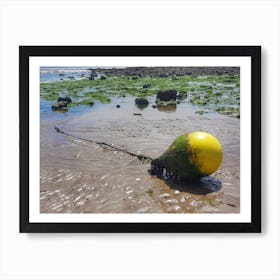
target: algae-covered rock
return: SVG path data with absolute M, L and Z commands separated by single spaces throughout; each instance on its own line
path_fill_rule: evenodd
M 144 89 L 150 87 L 152 85 L 150 84 L 144 84 L 143 87 Z
M 57 110 L 67 107 L 68 102 L 66 101 L 60 101 L 56 103 L 51 106 L 52 110 Z
M 222 148 L 217 139 L 210 134 L 205 132 L 192 132 L 194 133 L 185 134 L 177 137 L 173 143 L 170 146 L 159 158 L 152 160 L 151 165 L 151 173 L 154 174 L 164 175 L 170 178 L 188 180 L 198 179 L 204 176 L 207 176 L 215 172 L 219 167 L 222 161 Z
M 58 97 L 57 102 L 64 101 L 68 103 L 71 103 L 72 101 L 73 100 L 69 97 Z

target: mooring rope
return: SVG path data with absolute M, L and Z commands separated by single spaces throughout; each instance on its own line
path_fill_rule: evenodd
M 73 137 L 71 138 L 77 139 L 91 143 L 95 143 L 99 145 L 108 147 L 112 149 L 126 153 L 134 157 L 136 157 L 143 162 L 143 161 L 147 160 L 151 161 L 153 160 L 151 157 L 140 154 L 136 154 L 132 152 L 126 150 L 104 142 L 100 142 L 88 139 L 73 135 L 64 131 L 56 126 L 54 126 L 54 128 L 57 132 L 62 134 L 66 136 Z

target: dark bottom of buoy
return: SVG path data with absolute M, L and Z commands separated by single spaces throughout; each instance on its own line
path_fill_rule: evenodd
M 178 181 L 184 181 L 193 182 L 198 181 L 201 179 L 199 178 L 188 178 L 181 176 L 178 172 L 169 170 L 167 168 L 163 167 L 158 163 L 154 161 L 151 164 L 151 169 L 147 171 L 152 175 L 156 176 L 161 179 L 167 180 Z

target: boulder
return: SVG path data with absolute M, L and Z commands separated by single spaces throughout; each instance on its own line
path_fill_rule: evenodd
M 149 101 L 147 99 L 143 98 L 136 98 L 135 100 L 135 104 L 141 106 L 150 104 L 149 103 Z
M 150 87 L 152 85 L 150 84 L 144 84 L 143 87 L 144 89 Z
M 97 77 L 98 76 L 96 72 L 93 70 L 91 70 L 91 76 L 90 74 L 91 78 Z
M 66 101 L 60 101 L 58 102 L 54 104 L 53 104 L 51 108 L 53 109 L 51 110 L 57 110 L 67 107 L 68 102 Z
M 167 101 L 176 100 L 177 96 L 177 91 L 175 90 L 169 90 L 165 91 L 160 91 L 157 93 L 156 100 L 163 101 Z
M 64 101 L 68 103 L 71 103 L 72 101 L 73 100 L 69 97 L 64 97 L 66 98 L 62 97 L 58 97 L 57 102 Z

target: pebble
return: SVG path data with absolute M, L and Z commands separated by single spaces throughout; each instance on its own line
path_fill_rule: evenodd
M 91 194 L 85 197 L 87 200 L 93 197 L 93 194 Z
M 158 197 L 162 198 L 166 198 L 170 197 L 170 194 L 166 193 L 162 194 Z
M 176 199 L 171 199 L 164 202 L 167 204 L 170 203 L 178 203 L 178 200 Z
M 181 193 L 177 190 L 174 190 L 176 191 L 173 193 L 178 194 Z
M 174 205 L 174 210 L 177 211 L 181 209 L 182 208 L 178 205 L 176 205 L 175 207 Z
M 74 202 L 78 201 L 81 197 L 79 196 L 77 197 L 72 201 Z
M 84 200 L 79 201 L 76 205 L 78 206 L 81 206 L 85 204 L 86 201 Z
M 180 198 L 180 202 L 185 202 L 188 198 L 185 196 L 183 196 Z
M 61 208 L 62 208 L 63 205 L 61 204 L 59 204 L 53 207 L 50 208 L 53 210 L 57 210 Z
M 193 200 L 190 204 L 192 206 L 196 206 L 198 203 L 197 202 Z

